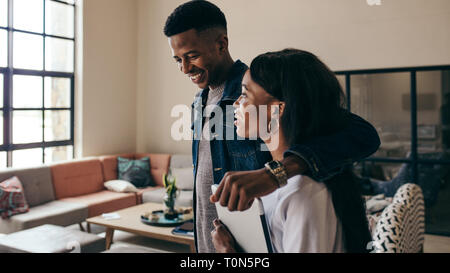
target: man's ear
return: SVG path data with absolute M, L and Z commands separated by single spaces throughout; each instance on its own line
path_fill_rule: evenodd
M 228 51 L 228 42 L 229 44 L 228 38 L 226 34 L 222 33 L 217 39 L 218 48 L 220 53 L 224 53 Z
M 285 102 L 279 102 L 278 107 L 279 105 L 279 116 L 281 117 L 283 115 L 285 108 Z

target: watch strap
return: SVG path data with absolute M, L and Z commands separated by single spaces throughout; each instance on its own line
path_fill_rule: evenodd
M 265 168 L 276 178 L 278 185 L 278 187 L 282 187 L 286 185 L 287 183 L 287 172 L 285 166 L 279 161 L 273 160 L 275 161 L 271 161 L 265 164 Z

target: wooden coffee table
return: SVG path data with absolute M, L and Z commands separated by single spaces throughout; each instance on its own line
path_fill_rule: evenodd
M 194 253 L 195 251 L 195 246 L 193 237 L 174 235 L 171 232 L 174 227 L 161 227 L 148 225 L 141 222 L 140 216 L 147 212 L 163 209 L 163 205 L 156 203 L 146 203 L 139 205 L 114 212 L 120 215 L 120 219 L 107 220 L 100 216 L 90 218 L 86 220 L 88 224 L 93 224 L 106 227 L 106 249 L 108 250 L 113 242 L 114 230 L 119 230 L 151 238 L 173 242 L 181 244 L 185 244 L 190 246 L 190 251 Z

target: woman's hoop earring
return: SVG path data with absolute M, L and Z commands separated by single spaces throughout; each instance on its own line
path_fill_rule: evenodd
M 278 118 L 274 118 L 276 119 L 273 119 L 269 122 L 268 127 L 268 131 L 270 135 L 272 135 L 278 132 L 279 128 L 279 123 Z

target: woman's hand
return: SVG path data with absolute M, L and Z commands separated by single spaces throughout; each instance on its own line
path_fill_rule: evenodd
M 216 219 L 212 222 L 215 228 L 212 232 L 211 234 L 213 243 L 217 253 L 235 253 L 236 251 L 235 245 L 236 247 L 235 241 L 233 237 L 226 227 L 220 220 Z

